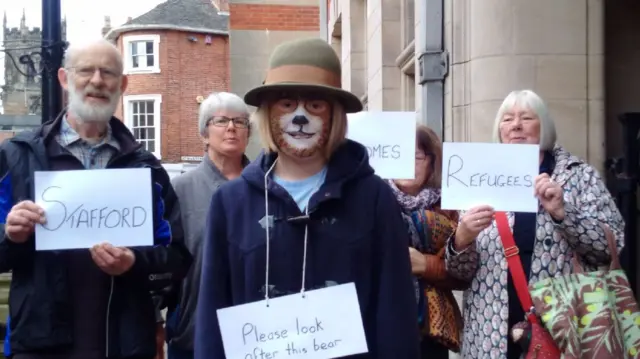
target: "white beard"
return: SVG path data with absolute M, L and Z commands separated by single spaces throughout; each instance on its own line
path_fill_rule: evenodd
M 73 81 L 69 81 L 68 86 L 68 110 L 79 118 L 80 122 L 108 122 L 115 113 L 121 93 L 119 90 L 111 94 L 97 90 L 90 85 L 87 86 L 84 91 L 80 90 L 77 90 Z M 99 93 L 108 97 L 109 101 L 107 104 L 101 105 L 90 105 L 84 102 L 84 95 L 92 92 Z
M 279 118 L 279 123 L 284 141 L 293 149 L 300 150 L 307 150 L 313 148 L 318 145 L 318 143 L 322 136 L 324 122 L 320 117 L 311 115 L 306 111 L 303 104 L 300 104 L 294 112 L 283 115 Z M 297 116 L 304 116 L 310 122 L 301 126 L 292 123 L 293 119 Z M 297 132 L 304 132 L 299 136 L 291 135 Z

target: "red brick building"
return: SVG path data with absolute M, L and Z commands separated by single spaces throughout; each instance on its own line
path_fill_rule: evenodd
M 317 5 L 300 5 L 308 2 L 306 1 L 288 1 L 289 4 L 282 4 L 284 1 L 276 1 L 276 4 L 271 4 L 265 1 L 263 4 L 235 2 L 229 5 L 231 16 L 230 20 L 231 22 L 230 26 L 232 30 L 247 30 L 292 31 L 296 32 L 315 31 L 319 31 L 319 10 Z
M 320 28 L 318 0 L 233 0 L 228 4 L 230 16 L 230 64 L 231 84 L 230 88 L 232 92 L 242 95 L 252 88 L 261 84 L 265 77 L 268 64 L 268 59 L 274 48 L 283 42 L 301 38 L 318 37 Z M 250 159 L 254 158 L 262 148 L 257 136 L 253 136 L 247 149 L 247 154 Z M 228 1 L 214 0 L 215 4 Z
M 131 20 L 117 28 L 104 30 L 108 39 L 115 40 L 123 54 L 129 85 L 117 114 L 126 123 L 140 142 L 159 157 L 168 169 L 180 172 L 180 163 L 200 161 L 203 147 L 197 131 L 197 115 L 200 101 L 213 91 L 230 91 L 242 96 L 246 91 L 262 82 L 271 50 L 281 42 L 300 37 L 318 36 L 319 24 L 317 0 L 264 0 L 259 3 L 253 2 L 214 0 L 168 0 L 140 17 Z M 260 149 L 254 138 L 247 154 L 253 158 Z
M 203 145 L 198 135 L 197 116 L 200 101 L 213 91 L 229 91 L 229 60 L 228 13 L 218 10 L 210 1 L 196 0 L 169 0 L 142 15 L 107 33 L 106 37 L 115 41 L 123 53 L 125 73 L 130 81 L 116 115 L 124 121 L 143 145 L 165 163 L 198 161 L 203 152 Z

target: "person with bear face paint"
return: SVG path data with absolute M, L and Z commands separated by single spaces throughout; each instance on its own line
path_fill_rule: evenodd
M 224 349 L 216 311 L 220 309 L 339 284 L 355 283 L 369 353 L 352 358 L 417 358 L 419 353 L 417 315 L 410 263 L 406 248 L 410 239 L 394 194 L 386 183 L 373 173 L 365 147 L 346 138 L 348 113 L 362 111 L 362 104 L 356 96 L 341 89 L 341 72 L 340 61 L 331 47 L 319 38 L 284 42 L 273 51 L 264 84 L 245 94 L 245 103 L 258 107 L 252 119 L 256 125 L 265 148 L 263 153 L 243 171 L 241 177 L 223 184 L 212 198 L 205 233 L 202 274 L 196 317 L 195 359 L 225 358 Z

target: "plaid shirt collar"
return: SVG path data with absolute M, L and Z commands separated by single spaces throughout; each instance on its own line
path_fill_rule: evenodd
M 79 134 L 70 126 L 65 115 L 62 121 L 58 138 L 60 144 L 64 147 L 68 147 L 78 142 L 79 141 L 83 141 Z M 120 150 L 120 146 L 116 139 L 113 137 L 112 132 L 111 126 L 107 126 L 107 132 L 103 140 L 99 143 L 91 147 L 100 147 L 104 145 L 107 145 L 119 151 Z

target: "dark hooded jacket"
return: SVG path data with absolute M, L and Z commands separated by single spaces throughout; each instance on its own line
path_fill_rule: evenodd
M 326 181 L 309 200 L 308 241 L 306 275 L 307 291 L 332 285 L 355 282 L 369 353 L 352 358 L 418 358 L 418 336 L 417 315 L 411 277 L 411 269 L 407 248 L 408 232 L 400 214 L 401 210 L 389 186 L 372 171 L 365 147 L 355 142 L 347 140 L 329 160 Z M 241 177 L 225 184 L 213 195 L 207 224 L 200 292 L 198 303 L 195 342 L 195 359 L 224 358 L 223 344 L 216 314 L 217 309 L 248 303 L 264 299 L 266 248 L 265 231 L 260 223 L 265 216 L 265 174 L 276 159 L 277 154 L 261 155 L 244 170 Z M 273 181 L 268 182 L 269 215 L 273 215 L 272 239 L 270 246 L 270 296 L 275 297 L 299 292 L 301 283 L 305 226 L 291 219 L 303 214 L 288 193 Z
M 163 288 L 185 276 L 193 259 L 183 243 L 179 205 L 167 173 L 157 159 L 141 147 L 121 121 L 114 117 L 110 122 L 113 134 L 123 149 L 109 161 L 107 168 L 151 168 L 154 208 L 153 218 L 155 246 L 131 248 L 136 258 L 133 267 L 123 275 L 106 278 L 105 295 L 98 299 L 106 303 L 105 317 L 95 318 L 96 322 L 105 321 L 105 345 L 107 358 L 150 358 L 156 355 L 156 321 L 153 295 L 159 298 Z M 76 286 L 73 278 L 79 277 L 78 273 L 70 273 L 71 261 L 80 253 L 90 261 L 88 251 L 35 251 L 35 234 L 25 243 L 17 244 L 0 235 L 0 272 L 12 272 L 9 304 L 10 310 L 10 349 L 15 353 L 65 353 L 73 347 L 79 333 L 74 333 L 74 293 L 87 292 L 89 288 Z M 3 233 L 7 215 L 15 203 L 28 199 L 33 201 L 35 189 L 34 172 L 41 171 L 82 169 L 82 165 L 74 156 L 58 145 L 54 138 L 63 120 L 63 114 L 36 129 L 23 132 L 0 144 L 0 229 Z M 96 283 L 90 283 L 93 290 Z

